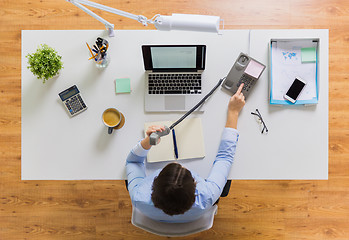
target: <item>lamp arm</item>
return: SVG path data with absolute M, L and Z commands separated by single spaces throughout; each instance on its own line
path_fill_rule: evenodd
M 88 14 L 104 24 L 106 27 L 109 33 L 109 36 L 114 36 L 114 31 L 113 33 L 114 25 L 115 24 L 112 24 L 96 14 L 90 10 L 79 3 L 73 0 L 72 1 L 68 0 L 66 1 L 68 1 Z
M 65 0 L 73 4 L 101 22 L 104 23 L 109 33 L 109 36 L 114 36 L 114 25 L 110 23 L 82 5 L 82 4 L 112 13 L 132 19 L 136 20 L 146 26 L 149 24 L 154 24 L 157 29 L 166 31 L 173 30 L 203 31 L 204 32 L 219 32 L 220 17 L 216 16 L 193 15 L 183 14 L 172 14 L 172 16 L 164 16 L 157 14 L 153 18 L 149 20 L 145 17 L 141 15 L 136 15 L 100 4 L 92 2 L 88 0 Z
M 76 4 L 82 4 L 95 8 L 112 13 L 125 17 L 136 20 L 141 23 L 145 26 L 147 26 L 148 23 L 152 23 L 147 18 L 141 15 L 137 15 L 133 14 L 120 10 L 113 8 L 97 3 L 86 0 L 67 0 L 67 1 L 72 3 L 77 6 Z M 100 21 L 102 21 L 95 17 L 97 16 L 100 18 L 98 15 L 94 14 L 96 16 L 94 16 L 89 13 L 90 15 L 94 17 L 98 20 Z M 85 10 L 80 7 L 78 8 L 80 8 L 86 12 Z M 93 12 L 89 10 L 90 12 L 94 13 Z M 88 10 L 89 9 L 85 8 L 86 9 Z
M 139 21 L 140 19 L 144 19 L 144 17 L 146 21 L 147 20 L 144 16 L 132 14 L 127 12 L 110 7 L 100 4 L 86 0 L 78 0 L 79 3 L 89 6 L 106 11 L 112 13 L 122 16 Z M 75 0 L 74 0 L 72 1 L 77 1 Z

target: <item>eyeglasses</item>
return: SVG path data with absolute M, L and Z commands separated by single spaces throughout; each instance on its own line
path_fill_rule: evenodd
M 256 112 L 251 112 L 252 115 L 254 115 L 256 120 L 259 124 L 261 129 L 261 133 L 263 134 L 265 130 L 265 133 L 268 133 L 268 129 L 258 109 L 256 109 Z

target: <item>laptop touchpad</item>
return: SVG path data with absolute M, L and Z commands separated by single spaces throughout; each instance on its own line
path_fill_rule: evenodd
M 185 108 L 185 96 L 165 96 L 165 110 L 184 110 Z

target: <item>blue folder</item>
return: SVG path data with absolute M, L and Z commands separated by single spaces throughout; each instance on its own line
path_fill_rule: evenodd
M 273 94 L 272 90 L 273 82 L 273 77 L 272 70 L 273 66 L 272 61 L 273 63 L 272 54 L 273 49 L 272 46 L 272 41 L 278 41 L 272 39 L 270 43 L 270 104 L 273 105 L 298 105 L 317 104 L 318 102 L 319 97 L 318 84 L 318 51 L 316 51 L 316 71 L 315 75 L 316 87 L 316 97 L 313 98 L 308 100 L 298 100 L 294 103 L 292 103 L 286 100 L 281 100 L 273 99 Z M 315 39 L 313 40 L 318 41 L 318 39 Z M 318 48 L 319 47 L 315 48 L 318 49 Z

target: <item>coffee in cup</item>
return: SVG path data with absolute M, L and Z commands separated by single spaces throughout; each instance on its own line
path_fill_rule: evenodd
M 122 119 L 122 115 L 117 109 L 113 108 L 108 108 L 103 112 L 102 117 L 103 122 L 108 128 L 108 134 L 111 134 L 113 131 L 114 127 L 117 127 L 120 123 Z

